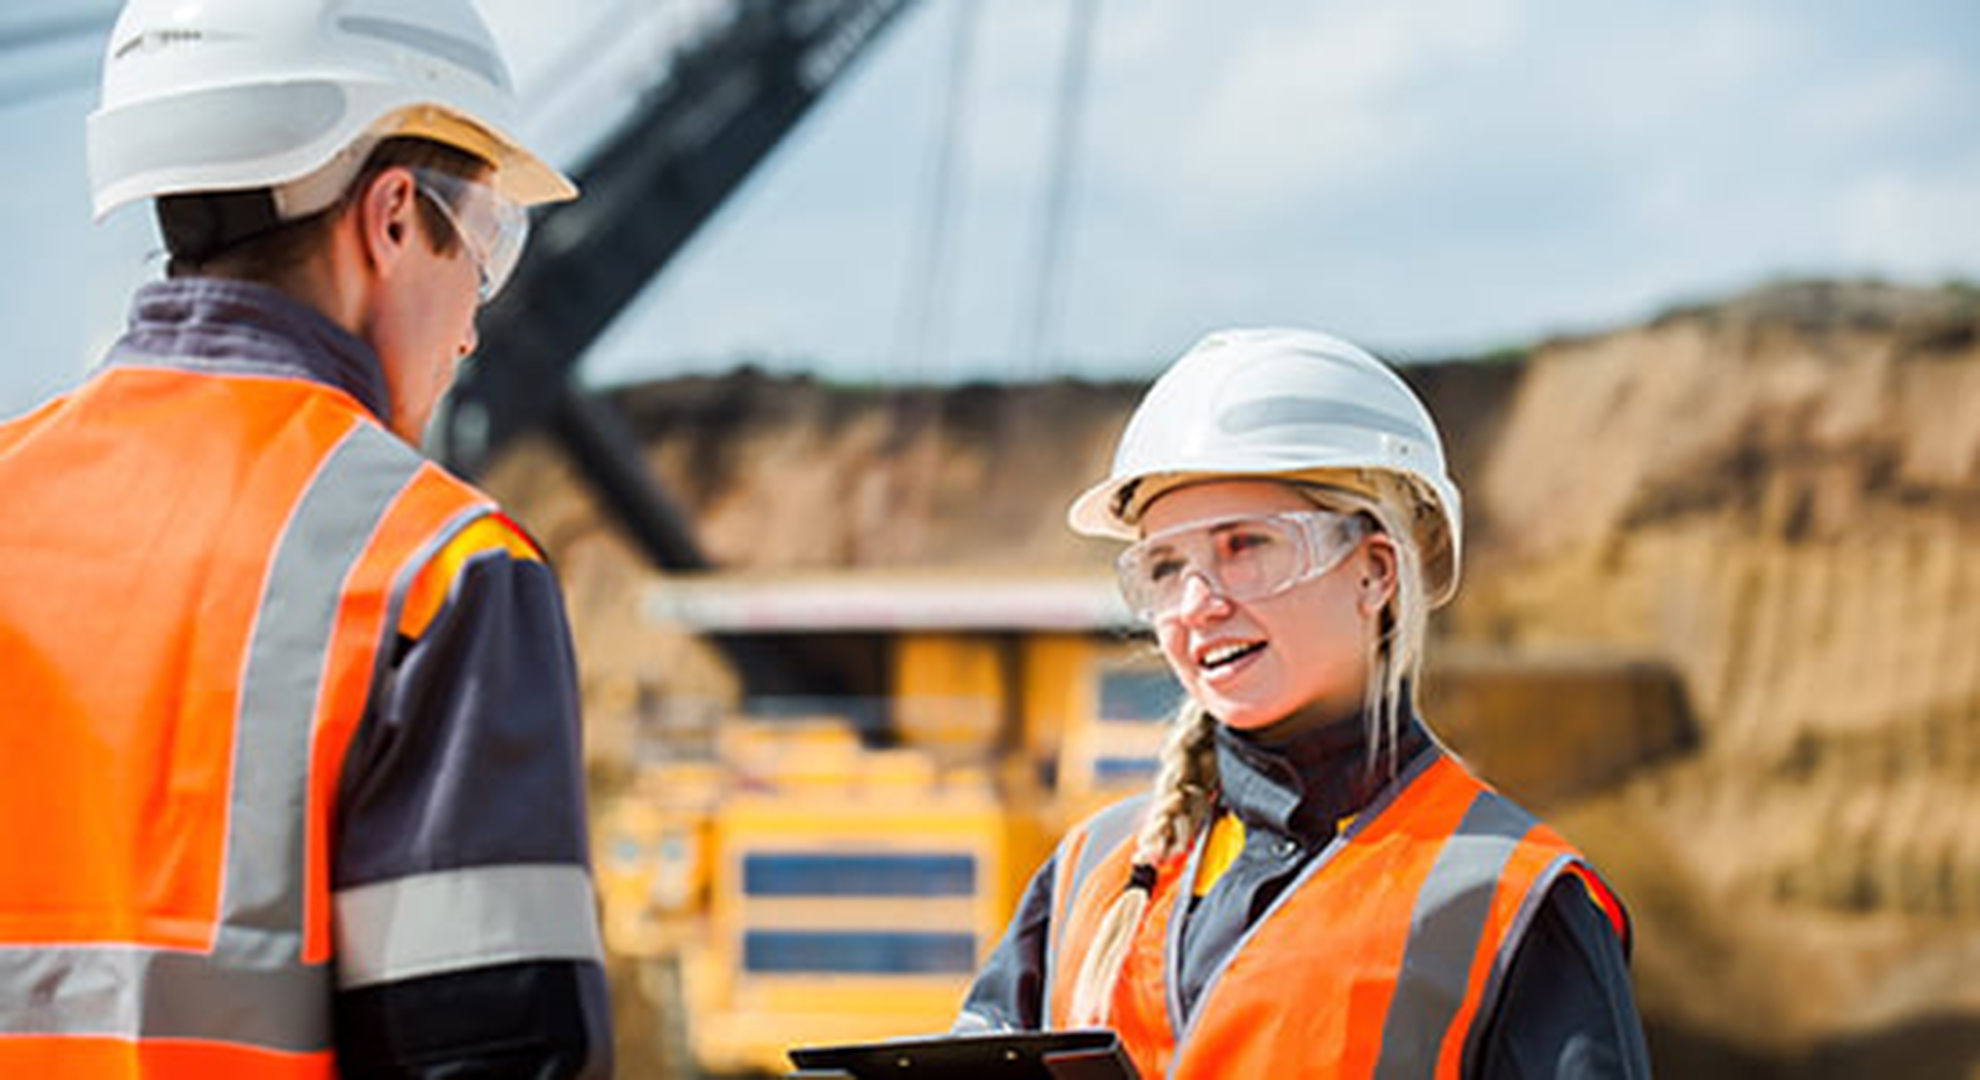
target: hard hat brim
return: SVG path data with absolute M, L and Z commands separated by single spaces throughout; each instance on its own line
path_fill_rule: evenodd
M 1294 469 L 1232 469 L 1162 472 L 1106 480 L 1086 490 L 1074 500 L 1067 512 L 1067 526 L 1080 535 L 1129 541 L 1139 539 L 1139 523 L 1148 506 L 1167 493 L 1185 487 L 1208 482 L 1242 480 L 1268 480 L 1343 488 L 1368 494 L 1374 494 L 1358 475 L 1366 470 L 1356 466 L 1332 467 L 1319 466 Z
M 496 168 L 491 185 L 500 193 L 525 206 L 568 201 L 578 196 L 576 183 L 507 134 L 445 108 L 425 107 L 407 110 L 391 121 L 389 134 L 424 138 L 456 147 L 487 159 Z

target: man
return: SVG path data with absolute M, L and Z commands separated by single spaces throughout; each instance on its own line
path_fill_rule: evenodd
M 138 292 L 128 331 L 85 385 L 0 430 L 0 1077 L 607 1076 L 611 1041 L 584 827 L 574 666 L 559 593 L 538 549 L 487 498 L 413 449 L 474 336 L 473 315 L 515 266 L 530 204 L 573 197 L 572 184 L 508 135 L 509 77 L 471 0 L 130 0 L 113 33 L 88 141 L 96 212 L 152 198 L 170 258 L 166 280 Z

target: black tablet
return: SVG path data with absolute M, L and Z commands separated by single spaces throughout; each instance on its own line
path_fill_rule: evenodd
M 940 1077 L 949 1080 L 1139 1080 L 1115 1033 L 1101 1028 L 1068 1031 L 990 1033 L 893 1040 L 859 1044 L 796 1048 L 788 1053 L 794 1065 L 823 1077 L 841 1073 L 862 1080 L 881 1077 L 897 1080 Z

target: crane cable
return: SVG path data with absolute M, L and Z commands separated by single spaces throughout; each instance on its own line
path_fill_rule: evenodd
M 1069 213 L 1081 147 L 1080 137 L 1099 0 L 1072 0 L 1068 5 L 1068 22 L 1055 109 L 1054 130 L 1033 264 L 1032 288 L 1011 351 L 1020 380 L 1037 379 L 1050 370 L 1048 352 L 1058 346 L 1056 338 L 1059 301 L 1063 298 Z
M 956 160 L 965 140 L 968 117 L 968 87 L 980 5 L 977 0 L 956 0 L 944 100 L 943 123 L 928 163 L 910 263 L 893 348 L 893 368 L 916 381 L 928 376 L 945 343 L 951 282 L 950 227 L 960 216 L 961 193 Z
M 955 0 L 940 127 L 927 160 L 889 363 L 893 375 L 887 395 L 889 480 L 881 486 L 882 519 L 927 519 L 932 517 L 940 463 L 934 451 L 942 436 L 943 393 L 934 386 L 945 341 L 950 304 L 952 268 L 950 229 L 959 217 L 961 198 L 957 162 L 968 127 L 968 92 L 981 4 L 976 0 Z
M 99 42 L 106 36 L 117 15 L 114 9 L 87 14 L 70 14 L 33 20 L 23 20 L 12 25 L 0 26 L 0 53 L 26 48 L 33 48 L 65 41 L 79 37 L 87 37 Z
M 100 44 L 107 38 L 117 13 L 113 10 L 28 19 L 0 26 L 0 73 L 0 110 L 87 88 L 95 81 Z M 92 47 L 87 59 L 73 58 L 37 75 L 24 75 L 20 55 L 67 49 L 86 44 Z

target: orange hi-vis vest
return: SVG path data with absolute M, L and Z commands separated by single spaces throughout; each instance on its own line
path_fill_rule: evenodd
M 1202 844 L 1159 867 L 1149 907 L 1133 941 L 1112 1001 L 1112 1022 L 1144 1078 L 1321 1077 L 1360 1080 L 1459 1076 L 1466 1040 L 1546 891 L 1564 873 L 1581 878 L 1626 944 L 1629 930 L 1619 901 L 1567 841 L 1471 776 L 1455 759 L 1432 749 L 1306 867 L 1212 975 L 1186 1024 L 1181 1024 L 1176 979 L 1181 921 L 1172 916 L 1194 878 Z M 1128 882 L 1139 799 L 1103 812 L 1069 835 L 1058 851 L 1045 989 L 1050 1027 L 1067 1027 L 1075 977 L 1103 916 Z
M 119 366 L 0 432 L 0 813 L 0 1077 L 333 1077 L 331 1021 L 336 978 L 329 854 L 334 807 L 345 757 L 381 672 L 381 649 L 416 618 L 431 617 L 434 552 L 495 509 L 485 496 L 416 454 L 341 390 L 298 379 Z

